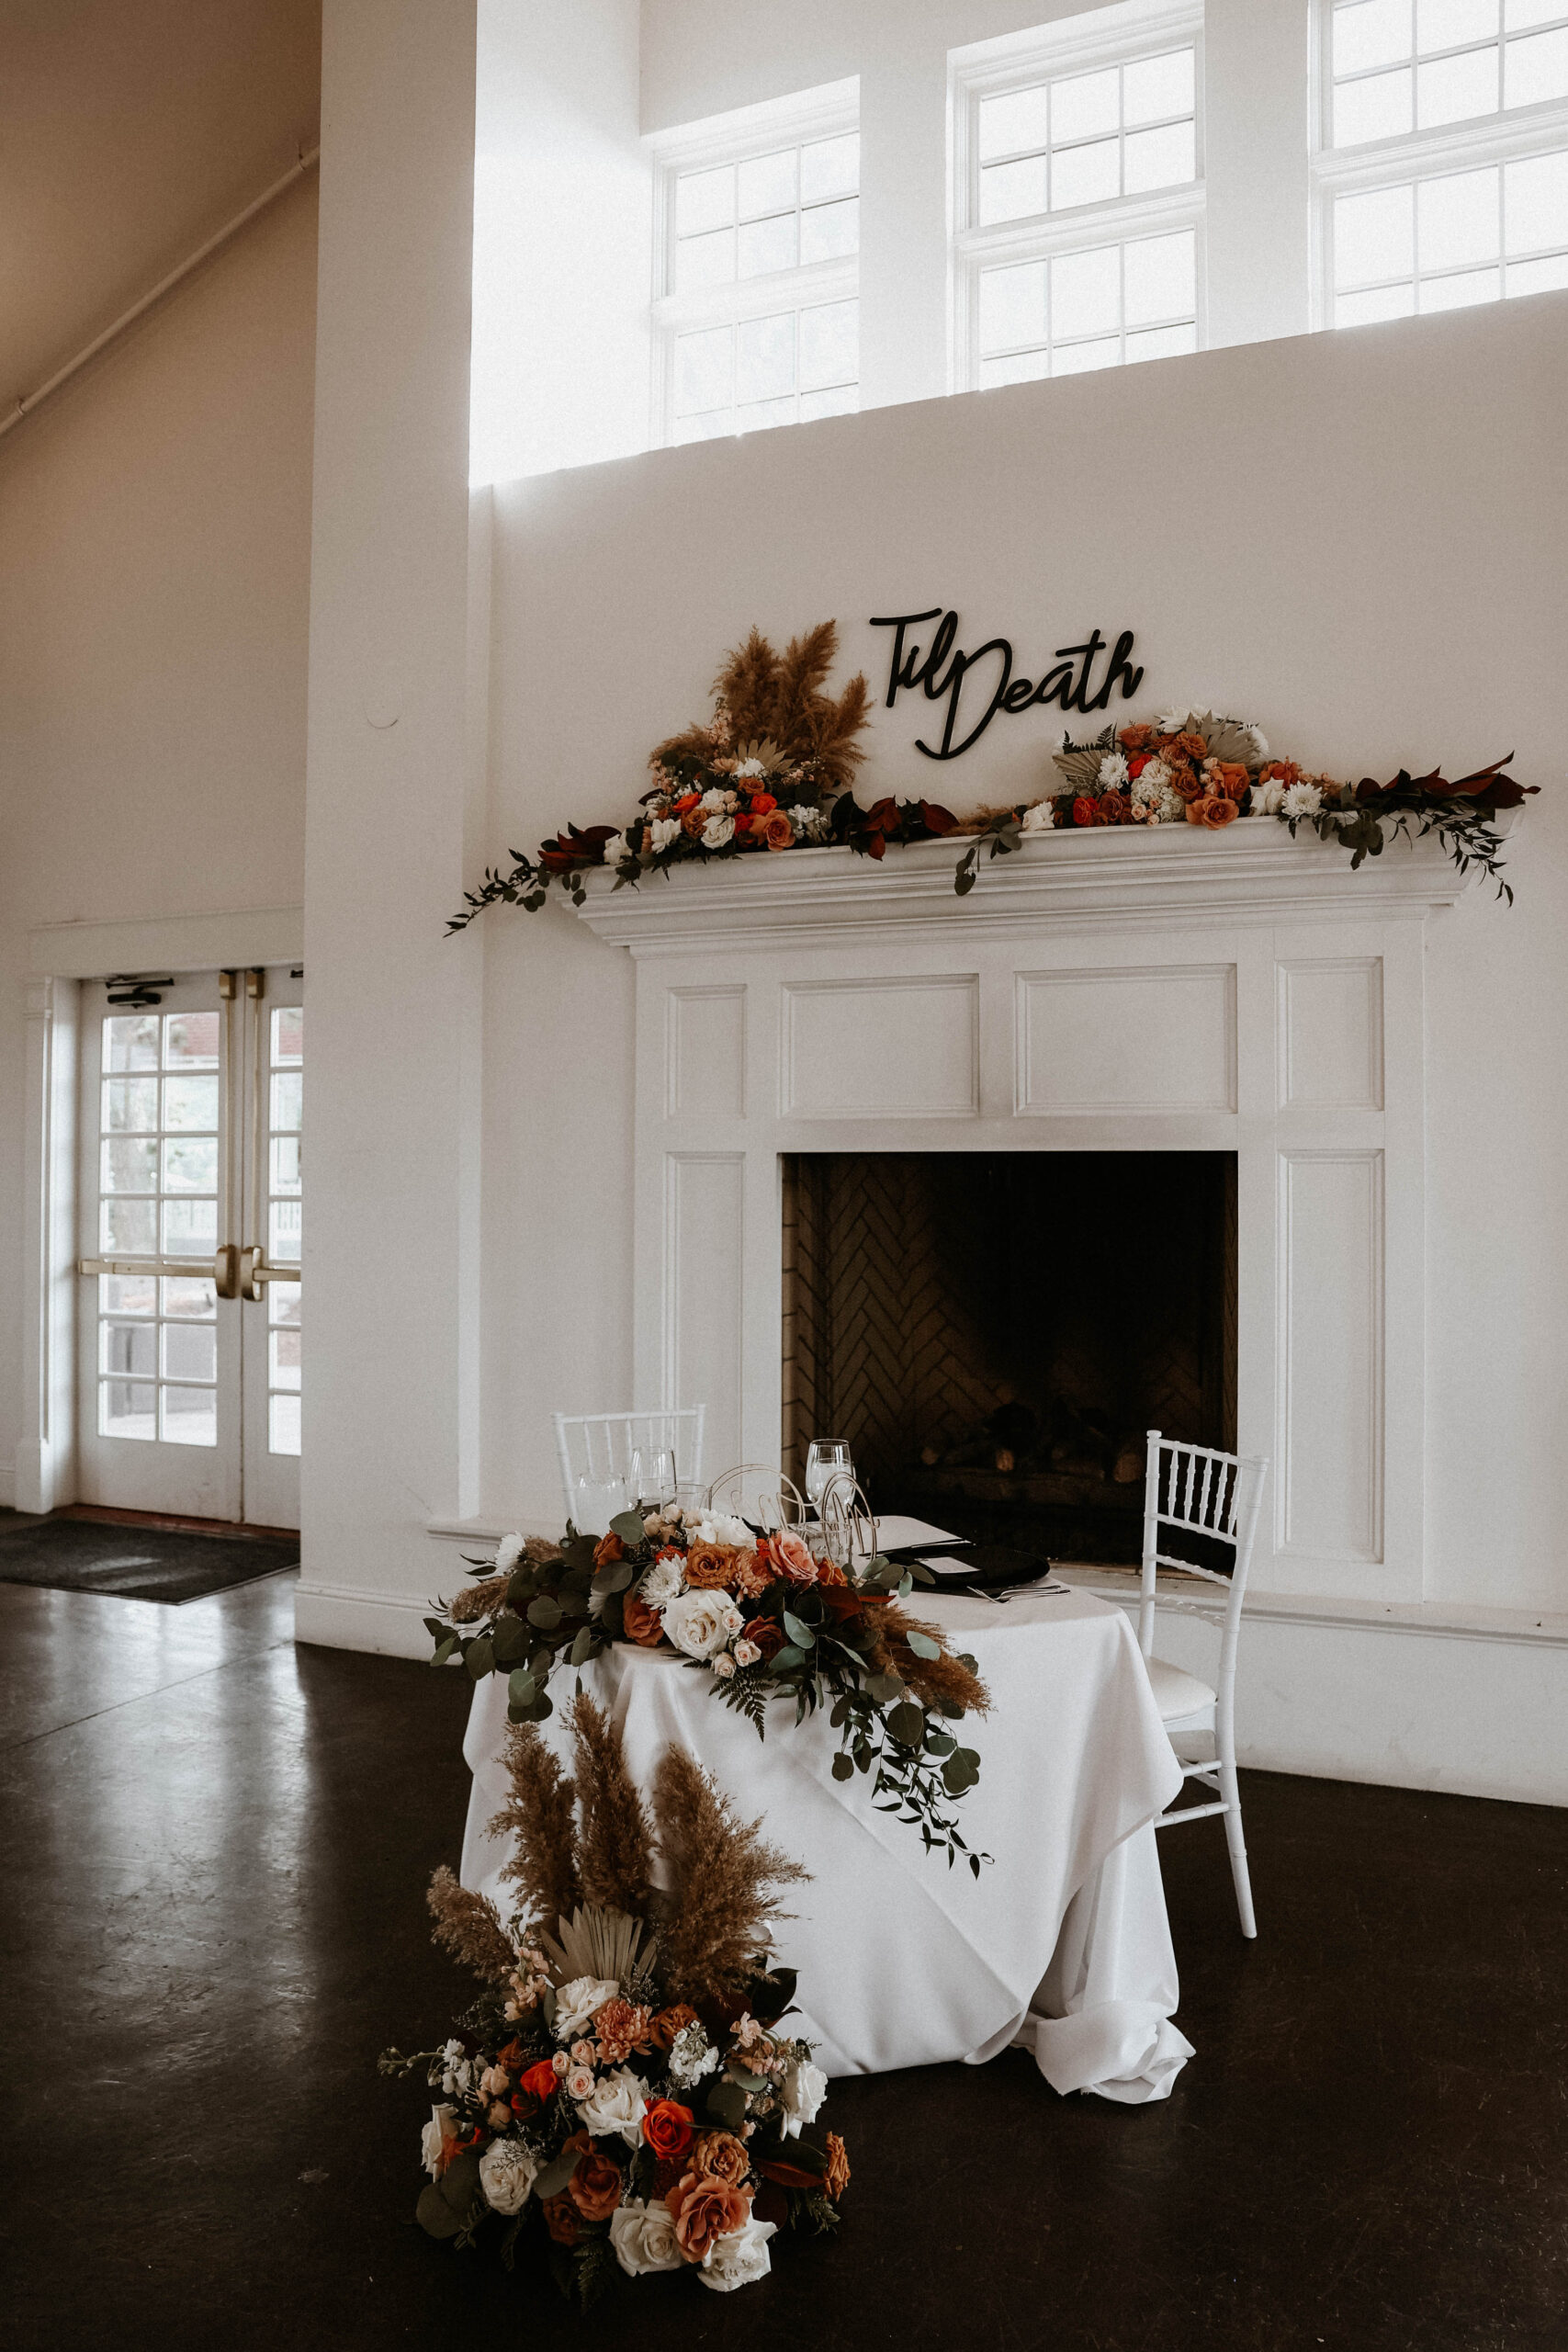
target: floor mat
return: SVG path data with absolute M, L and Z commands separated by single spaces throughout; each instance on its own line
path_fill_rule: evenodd
M 299 1566 L 299 1537 L 267 1538 L 225 1535 L 66 1519 L 35 1519 L 0 1511 L 0 1580 L 56 1589 L 180 1604 Z

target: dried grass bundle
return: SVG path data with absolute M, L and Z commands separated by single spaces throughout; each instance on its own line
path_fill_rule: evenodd
M 448 1867 L 443 1864 L 434 1871 L 427 1892 L 427 1904 L 434 1919 L 434 1940 L 485 1983 L 505 1984 L 517 1962 L 514 1948 L 491 1899 L 464 1888 Z
M 651 1882 L 651 1833 L 639 1794 L 627 1769 L 620 1732 L 585 1693 L 575 1700 L 570 1717 L 573 1734 L 577 1794 L 581 1815 L 577 1866 L 584 1901 L 601 1909 L 646 1917 L 649 1908 Z
M 652 1793 L 660 1850 L 670 1881 L 660 1939 L 668 1999 L 699 2002 L 732 1991 L 744 1982 L 766 1943 L 769 1922 L 789 1916 L 780 1909 L 773 1889 L 811 1877 L 806 1868 L 759 1839 L 760 1822 L 740 1823 L 728 1801 L 687 1751 L 671 1744 L 660 1761 Z
M 487 1825 L 487 1835 L 513 1838 L 513 1854 L 500 1875 L 518 1887 L 522 1907 L 532 1917 L 551 1925 L 575 1909 L 582 1898 L 577 1865 L 573 1784 L 540 1736 L 532 1724 L 509 1725 L 503 1753 L 510 1783 L 508 1800 Z
M 895 1671 L 919 1702 L 941 1710 L 952 1704 L 982 1715 L 989 1711 L 989 1692 L 975 1672 L 946 1648 L 940 1628 L 910 1617 L 896 1601 L 876 1611 L 876 1623 L 880 1638 L 872 1660 L 877 1671 Z M 940 1656 L 932 1660 L 919 1657 L 910 1648 L 908 1636 L 914 1633 L 942 1645 Z
M 728 718 L 733 744 L 772 743 L 790 764 L 817 762 L 825 785 L 846 788 L 865 754 L 857 739 L 869 721 L 870 694 L 863 674 L 856 673 L 837 699 L 823 690 L 838 650 L 837 625 L 829 620 L 790 640 L 782 657 L 755 627 L 725 661 L 714 683 L 714 692 Z M 712 757 L 713 742 L 708 727 L 694 726 L 658 746 L 655 761 Z
M 465 1588 L 444 1611 L 450 1623 L 463 1624 L 472 1623 L 489 1614 L 504 1598 L 510 1580 L 509 1575 L 491 1577 Z

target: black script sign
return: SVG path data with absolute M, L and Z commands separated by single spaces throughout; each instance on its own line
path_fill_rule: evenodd
M 940 744 L 935 748 L 917 738 L 916 748 L 931 759 L 944 761 L 958 757 L 976 742 L 998 710 L 1016 714 L 1037 705 L 1058 704 L 1063 710 L 1087 713 L 1107 709 L 1118 682 L 1124 700 L 1134 697 L 1145 673 L 1131 662 L 1134 633 L 1123 629 L 1111 647 L 1096 628 L 1085 642 L 1055 649 L 1051 666 L 1037 684 L 1023 674 L 1014 675 L 1013 645 L 1004 638 L 993 638 L 968 653 L 953 646 L 960 621 L 956 611 L 939 606 L 921 612 L 872 618 L 870 626 L 895 629 L 886 702 L 891 708 L 899 691 L 921 687 L 928 700 L 947 704 Z M 933 620 L 938 623 L 927 650 L 909 633 Z M 1093 670 L 1101 654 L 1107 657 L 1102 677 L 1096 682 Z

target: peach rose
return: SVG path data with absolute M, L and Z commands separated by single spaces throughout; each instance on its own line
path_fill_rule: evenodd
M 852 2175 L 843 2141 L 836 2132 L 829 2132 L 826 2135 L 826 2149 L 828 2159 L 825 2186 L 828 2196 L 836 2200 L 849 2184 Z
M 1219 789 L 1233 800 L 1239 801 L 1248 787 L 1248 775 L 1246 764 L 1215 761 L 1209 764 L 1217 774 Z
M 1239 813 L 1237 804 L 1224 794 L 1216 791 L 1190 801 L 1186 810 L 1187 821 L 1208 829 L 1219 830 L 1235 820 Z
M 622 1622 L 626 1636 L 637 1645 L 653 1647 L 663 1639 L 662 1622 L 658 1612 L 649 1607 L 636 1593 L 628 1591 L 625 1596 L 622 1608 Z
M 685 1574 L 688 1586 L 696 1589 L 726 1589 L 731 1582 L 739 1554 L 734 1547 L 699 1542 L 692 1544 L 685 1557 Z
M 697 2021 L 697 2012 L 688 2005 L 681 2004 L 667 2007 L 656 2013 L 650 2021 L 649 2032 L 653 2046 L 668 2052 L 680 2032 L 688 2025 Z
M 744 2145 L 727 2131 L 711 2131 L 699 2137 L 691 2152 L 688 2169 L 695 2177 L 705 2177 L 738 2187 L 744 2182 L 750 2170 L 750 2161 Z
M 1208 755 L 1208 747 L 1203 738 L 1193 731 L 1182 731 L 1170 740 L 1172 749 L 1179 754 L 1195 763 L 1201 763 Z
M 783 810 L 776 808 L 761 818 L 756 827 L 757 836 L 770 851 L 788 850 L 794 845 L 795 838 L 794 828 L 790 819 Z
M 566 2189 L 550 2198 L 541 2200 L 540 2209 L 551 2239 L 563 2245 L 570 2246 L 578 2243 L 581 2228 L 581 2215 Z
M 666 2203 L 673 2220 L 677 2242 L 686 2261 L 700 2265 L 711 2250 L 716 2240 L 743 2227 L 750 2217 L 750 2197 L 729 2183 L 687 2172 L 667 2193 Z
M 798 1535 L 788 1530 L 775 1533 L 767 1539 L 769 1551 L 773 1563 L 781 1574 L 794 1583 L 804 1586 L 816 1582 L 818 1574 L 818 1565 L 806 1544 Z
M 624 1557 L 624 1547 L 619 1537 L 610 1532 L 601 1538 L 595 1549 L 592 1562 L 596 1569 L 616 1563 Z
M 584 2221 L 602 2222 L 619 2205 L 625 2185 L 621 2169 L 584 2130 L 569 2136 L 563 2144 L 564 2151 L 580 2150 L 581 2158 L 567 2185 L 566 2193 Z
M 818 1564 L 817 1581 L 819 1586 L 847 1586 L 849 1580 L 843 1569 L 829 1557 L 825 1555 Z

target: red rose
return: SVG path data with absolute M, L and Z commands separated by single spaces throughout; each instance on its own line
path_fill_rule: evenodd
M 530 2066 L 521 2076 L 519 2089 L 542 2104 L 554 2096 L 558 2086 L 558 2078 L 551 2060 L 544 2059 Z
M 778 805 L 776 798 L 769 793 L 763 792 L 752 796 L 750 802 L 750 809 L 753 815 L 760 816 L 765 815 L 776 808 Z
M 683 815 L 697 807 L 702 795 L 695 792 L 688 792 L 672 803 L 672 814 Z
M 541 2209 L 550 2237 L 558 2244 L 569 2246 L 577 2244 L 581 2229 L 581 2215 L 565 2189 L 541 2202 Z
M 658 2159 L 671 2159 L 683 2155 L 692 2143 L 694 2117 L 692 2109 L 671 2100 L 658 2099 L 648 2103 L 641 2125 L 643 2140 Z
M 1151 754 L 1144 752 L 1129 760 L 1128 766 L 1129 780 L 1135 780 L 1148 763 Z
M 1087 796 L 1075 797 L 1072 806 L 1072 820 L 1075 825 L 1089 826 L 1095 822 L 1096 803 L 1093 797 Z
M 773 1619 L 764 1616 L 758 1616 L 746 1623 L 743 1628 L 743 1638 L 751 1641 L 759 1650 L 764 1662 L 773 1657 L 784 1645 L 784 1636 L 782 1626 Z

